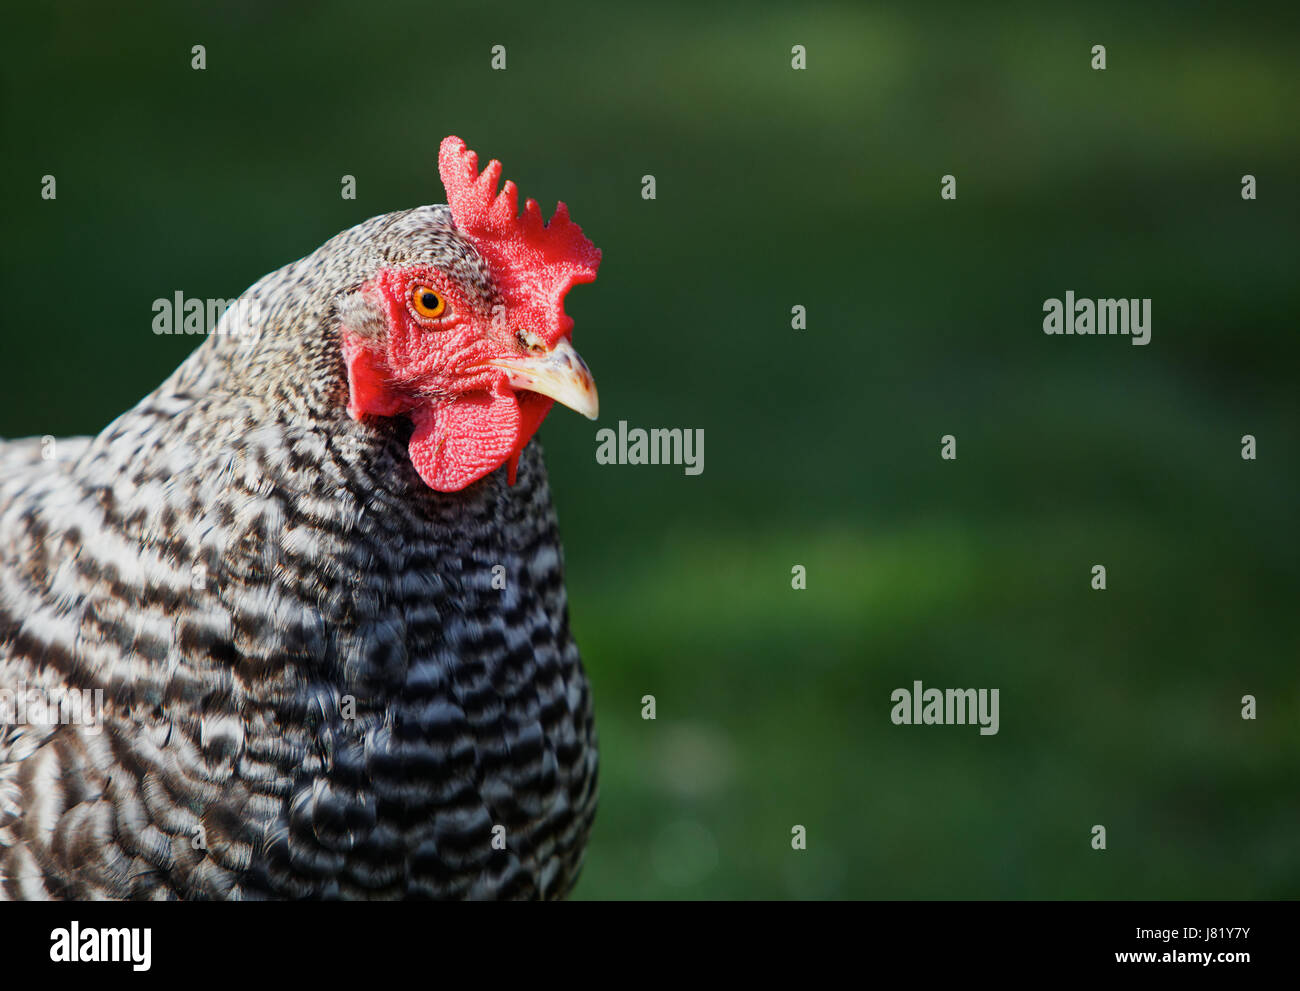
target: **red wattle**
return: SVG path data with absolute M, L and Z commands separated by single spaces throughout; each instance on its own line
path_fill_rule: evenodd
M 432 488 L 445 492 L 458 491 L 493 471 L 509 458 L 517 449 L 521 422 L 519 403 L 513 392 L 508 389 L 504 392 L 481 392 L 464 394 L 452 400 L 441 401 L 414 409 L 410 414 L 415 428 L 409 446 L 411 461 L 420 477 Z

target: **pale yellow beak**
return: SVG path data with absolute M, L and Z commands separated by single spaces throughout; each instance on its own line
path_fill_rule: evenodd
M 586 364 L 567 338 L 563 338 L 552 350 L 535 356 L 489 360 L 485 365 L 506 370 L 511 388 L 532 391 L 548 397 L 593 420 L 597 419 L 599 407 L 597 391 L 593 378 Z

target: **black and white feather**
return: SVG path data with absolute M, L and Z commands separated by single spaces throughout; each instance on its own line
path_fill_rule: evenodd
M 405 450 L 411 427 L 402 417 L 358 424 L 346 415 L 347 381 L 338 346 L 338 313 L 358 285 L 383 263 L 422 258 L 443 266 L 486 299 L 492 296 L 491 275 L 442 207 L 426 207 L 371 219 L 256 284 L 170 379 L 96 438 L 58 441 L 49 460 L 39 440 L 0 443 L 0 688 L 49 698 L 71 689 L 103 692 L 102 720 L 49 724 L 11 720 L 0 727 L 0 899 L 557 897 L 576 880 L 596 803 L 596 750 L 589 689 L 568 622 L 561 547 L 540 449 L 532 442 L 510 487 L 503 468 L 459 493 L 433 492 L 417 475 Z

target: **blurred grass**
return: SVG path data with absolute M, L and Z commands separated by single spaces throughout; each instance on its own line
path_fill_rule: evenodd
M 0 435 L 92 433 L 158 383 L 195 343 L 149 333 L 150 301 L 176 292 L 225 298 L 364 217 L 442 198 L 434 164 L 439 139 L 457 132 L 548 208 L 560 196 L 605 254 L 599 282 L 571 296 L 578 345 L 600 381 L 604 420 L 594 428 L 559 411 L 542 430 L 566 543 L 573 621 L 591 672 L 602 744 L 602 803 L 578 897 L 1300 897 L 1297 645 L 1296 413 L 1297 8 L 1099 3 L 1080 9 L 893 4 L 572 6 L 241 3 L 220 6 L 65 3 L 10 11 L 0 74 L 4 321 Z M 1065 293 L 1153 298 L 1153 343 L 1044 337 L 1040 303 Z M 617 422 L 705 428 L 705 472 L 595 465 L 594 429 Z M 892 726 L 888 693 L 917 679 L 932 687 L 999 687 L 1002 731 Z M 808 332 L 789 331 L 792 304 L 808 306 Z M 943 433 L 958 435 L 958 461 L 938 459 Z M 1089 590 L 1092 564 L 1108 565 L 1108 591 Z M 208 46 L 208 70 L 189 70 L 191 44 Z M 1239 459 L 1243 433 L 1259 438 L 1259 461 Z M 1108 851 L 1088 848 L 1093 823 L 1108 826 Z M 508 46 L 508 71 L 487 69 L 495 43 Z M 38 199 L 44 173 L 58 176 L 58 201 Z M 358 201 L 338 198 L 341 175 L 358 177 Z M 1258 176 L 1259 201 L 1239 199 L 1245 172 Z M 808 46 L 808 71 L 789 70 L 794 43 Z M 958 200 L 940 201 L 939 178 L 957 175 Z M 808 566 L 808 590 L 789 589 L 792 564 Z M 1245 693 L 1259 697 L 1258 721 L 1238 718 Z M 1106 72 L 1087 69 L 1095 43 L 1108 47 Z M 790 850 L 792 825 L 808 827 L 808 851 Z M 657 176 L 658 200 L 640 200 L 644 173 Z M 658 720 L 640 719 L 642 695 L 657 696 Z
M 614 857 L 593 856 L 582 894 L 591 897 L 705 896 L 710 897 L 1218 897 L 1295 894 L 1294 793 L 1279 787 L 1300 760 L 1295 679 L 1271 656 L 1273 636 L 1225 627 L 1225 616 L 1241 610 L 1256 574 L 1212 574 L 1190 601 L 1145 592 L 1205 569 L 1200 547 L 1171 549 L 1138 521 L 1048 513 L 1029 526 L 928 519 L 872 537 L 848 528 L 813 534 L 678 535 L 659 549 L 595 571 L 600 582 L 574 583 L 575 625 L 588 658 L 618 658 L 599 667 L 596 693 L 604 753 L 617 755 L 604 780 L 601 823 L 619 838 Z M 975 728 L 897 728 L 888 721 L 889 693 L 918 679 L 928 687 L 1000 686 L 1001 732 L 981 738 Z M 645 854 L 682 819 L 697 824 L 718 848 L 717 872 L 674 889 Z M 1090 592 L 1088 566 L 1063 574 L 1060 560 L 1090 561 L 1099 533 L 1114 544 L 1107 592 Z M 1256 725 L 1241 721 L 1239 698 L 1250 691 L 1275 709 Z M 1087 830 L 1098 821 L 1108 826 L 1110 849 L 1101 861 L 1087 848 Z M 810 850 L 792 863 L 787 834 L 795 822 L 809 827 Z M 808 591 L 789 590 L 789 562 L 808 566 Z M 655 694 L 659 718 L 643 722 L 640 699 Z

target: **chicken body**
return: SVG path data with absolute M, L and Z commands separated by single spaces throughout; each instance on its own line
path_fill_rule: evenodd
M 407 450 L 413 426 L 407 418 L 349 417 L 347 373 L 338 346 L 340 320 L 359 325 L 371 318 L 350 293 L 377 266 L 427 260 L 491 301 L 491 275 L 440 205 L 374 218 L 258 283 L 170 379 L 96 438 L 60 441 L 47 461 L 37 440 L 0 444 L 0 689 L 51 697 L 63 689 L 103 690 L 100 724 L 0 721 L 0 898 L 557 897 L 577 878 L 595 808 L 597 759 L 589 688 L 568 623 L 561 548 L 539 445 L 526 445 L 512 486 L 504 466 L 458 492 L 436 492 L 419 477 Z

